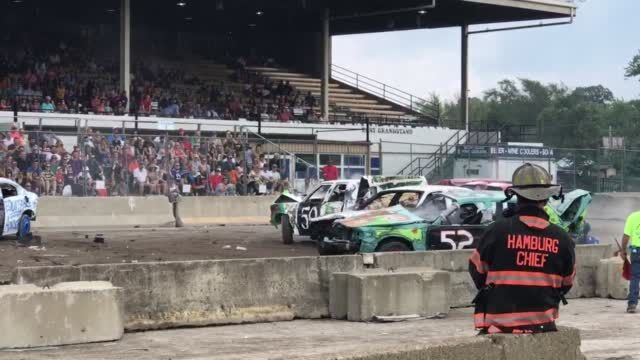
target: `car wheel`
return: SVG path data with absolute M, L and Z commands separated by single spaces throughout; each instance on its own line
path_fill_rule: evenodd
M 293 229 L 289 220 L 289 215 L 283 215 L 282 214 L 281 219 L 282 240 L 284 244 L 292 244 L 293 242 Z
M 385 242 L 377 247 L 376 251 L 379 252 L 392 252 L 411 251 L 411 249 L 405 242 L 398 240 L 393 240 Z
M 18 241 L 23 242 L 27 241 L 29 238 L 31 234 L 31 219 L 29 215 L 25 214 L 23 214 L 20 219 L 19 221 L 18 234 L 17 232 Z

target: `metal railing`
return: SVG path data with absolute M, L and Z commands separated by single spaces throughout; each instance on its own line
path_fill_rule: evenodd
M 500 131 L 492 131 L 486 132 L 482 131 L 471 131 L 467 132 L 462 130 L 458 130 L 449 138 L 445 142 L 441 143 L 435 151 L 427 156 L 417 157 L 413 159 L 410 163 L 400 170 L 399 175 L 404 175 L 415 176 L 413 175 L 425 176 L 429 179 L 443 168 L 448 158 L 455 153 L 458 145 L 463 144 L 487 144 L 500 142 Z
M 360 90 L 401 106 L 415 113 L 420 113 L 435 119 L 440 119 L 440 111 L 439 107 L 427 100 L 411 94 L 399 89 L 335 64 L 331 64 L 331 74 L 333 79 Z

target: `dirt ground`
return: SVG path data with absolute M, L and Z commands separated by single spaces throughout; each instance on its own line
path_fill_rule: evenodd
M 428 344 L 432 345 L 474 336 L 471 308 L 452 310 L 448 318 L 439 320 L 423 320 L 394 323 L 361 323 L 327 320 L 303 320 L 286 322 L 212 327 L 131 333 L 126 334 L 122 340 L 114 342 L 47 348 L 19 351 L 0 351 L 0 360 L 31 360 L 60 359 L 69 360 L 102 359 L 120 360 L 129 359 L 148 360 L 189 359 L 230 360 L 295 359 L 320 355 L 370 352 L 379 349 L 405 345 Z M 575 327 L 581 330 L 582 345 L 581 349 L 589 360 L 619 360 L 640 359 L 640 338 L 636 335 L 640 329 L 640 314 L 625 314 L 625 301 L 605 299 L 576 299 L 561 308 L 559 325 Z
M 248 226 L 229 225 L 225 226 L 194 227 L 177 229 L 173 228 L 127 229 L 87 229 L 72 231 L 64 230 L 34 230 L 35 240 L 28 246 L 21 246 L 13 239 L 0 240 L 0 283 L 8 281 L 13 268 L 20 266 L 72 265 L 106 263 L 192 260 L 247 258 L 297 256 L 314 256 L 318 254 L 314 243 L 300 238 L 292 245 L 284 245 L 280 238 L 280 231 L 272 226 L 264 225 Z M 105 243 L 94 242 L 97 234 L 102 234 Z M 42 242 L 37 241 L 38 236 Z

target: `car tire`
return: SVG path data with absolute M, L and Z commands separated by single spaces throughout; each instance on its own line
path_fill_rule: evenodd
M 31 233 L 31 217 L 27 214 L 23 214 L 20 219 L 19 221 L 17 237 L 19 242 L 24 242 L 29 240 Z
M 377 247 L 376 252 L 392 252 L 411 251 L 411 249 L 405 242 L 398 240 L 391 240 L 383 243 Z
M 282 240 L 284 244 L 292 244 L 293 242 L 293 229 L 289 220 L 289 215 L 282 215 L 281 218 L 281 222 Z

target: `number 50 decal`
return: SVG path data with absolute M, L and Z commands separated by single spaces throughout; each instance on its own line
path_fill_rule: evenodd
M 310 220 L 318 216 L 318 211 L 317 207 L 311 207 L 310 209 L 305 207 L 302 211 L 301 220 L 301 227 L 306 230 L 309 229 L 309 225 Z
M 442 230 L 441 233 L 441 243 L 446 243 L 450 244 L 452 249 L 463 249 L 464 247 L 472 244 L 474 239 L 472 234 L 465 230 Z M 456 241 L 449 236 L 457 236 L 462 237 L 467 239 L 465 240 L 459 241 L 456 246 Z

